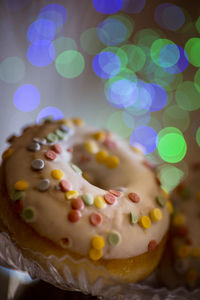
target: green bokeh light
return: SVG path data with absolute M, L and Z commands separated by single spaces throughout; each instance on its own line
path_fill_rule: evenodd
M 175 163 L 181 161 L 184 157 L 186 153 L 187 149 L 187 145 L 181 131 L 174 127 L 168 127 L 161 130 L 158 135 L 158 147 L 157 147 L 159 154 L 164 161 L 171 163 Z
M 128 127 L 124 122 L 123 120 L 123 116 L 121 111 L 117 111 L 110 115 L 110 116 L 107 121 L 106 126 L 107 129 L 113 132 L 123 138 L 128 138 L 131 134 L 133 129 Z
M 198 69 L 195 74 L 194 79 L 194 83 L 196 88 L 199 93 L 200 93 L 200 69 Z
M 167 45 L 174 44 L 171 40 L 165 39 L 158 39 L 156 40 L 152 43 L 150 51 L 151 57 L 155 64 L 160 65 L 159 58 L 160 53 L 163 47 Z
M 79 76 L 83 71 L 85 66 L 85 62 L 83 57 L 82 54 L 77 51 L 73 50 L 67 50 L 69 51 L 65 51 L 58 56 L 55 62 L 57 72 L 63 77 L 66 78 L 74 78 Z
M 196 28 L 199 34 L 200 32 L 200 16 L 199 16 L 195 24 Z
M 200 127 L 199 127 L 196 132 L 196 141 L 199 147 L 200 145 Z
M 200 54 L 199 56 L 200 50 L 200 38 L 192 38 L 188 40 L 184 48 L 188 56 L 189 62 L 193 65 L 197 67 L 200 67 Z
M 180 108 L 184 110 L 191 111 L 197 110 L 200 106 L 200 94 L 197 89 L 195 85 L 196 84 L 191 81 L 185 81 L 178 85 L 175 96 L 176 100 L 177 103 Z
M 16 83 L 23 79 L 23 78 L 25 74 L 25 66 L 24 62 L 18 57 L 14 56 L 12 57 L 8 57 L 1 62 L 0 67 L 0 80 L 1 80 L 7 83 Z
M 104 48 L 101 52 L 111 52 L 115 54 L 119 57 L 121 64 L 122 69 L 124 66 L 125 68 L 128 62 L 128 58 L 126 52 L 118 47 L 106 47 L 108 48 Z
M 133 33 L 134 27 L 134 23 L 132 18 L 128 16 L 117 14 L 116 14 L 112 16 L 107 19 L 111 18 L 116 19 L 123 23 L 125 25 L 126 29 L 126 36 L 124 40 L 128 40 L 132 33 Z
M 144 65 L 146 60 L 146 56 L 144 52 L 139 46 L 133 45 L 124 45 L 120 48 L 127 54 L 128 60 L 128 68 L 129 68 L 135 72 L 137 72 L 142 69 Z
M 171 192 L 180 182 L 183 178 L 184 176 L 184 172 L 180 169 L 174 166 L 166 164 L 163 164 L 159 169 L 159 179 L 161 180 L 162 188 L 164 188 L 167 192 Z
M 82 48 L 87 54 L 91 55 L 95 55 L 99 53 L 105 46 L 99 39 L 97 32 L 97 28 L 95 27 L 93 27 L 88 29 L 82 33 L 80 39 L 80 43 Z
M 77 50 L 77 45 L 75 41 L 71 38 L 67 37 L 60 37 L 58 38 L 53 41 L 53 45 L 55 50 L 55 58 L 56 58 L 63 52 L 69 50 Z
M 177 128 L 184 132 L 189 126 L 190 122 L 190 117 L 188 112 L 184 110 L 183 110 L 176 105 L 173 105 L 167 108 L 166 108 L 163 114 L 163 122 L 164 126 L 169 127 L 167 126 L 172 126 Z
M 161 34 L 159 32 L 152 29 L 143 29 L 139 31 L 134 35 L 133 40 L 136 44 L 144 46 L 148 48 L 151 47 L 152 43 L 158 39 L 160 38 Z M 162 35 L 163 37 L 163 34 Z

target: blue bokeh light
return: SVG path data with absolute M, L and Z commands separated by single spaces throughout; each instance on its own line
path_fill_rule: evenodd
M 140 144 L 144 149 L 144 154 L 148 154 L 153 152 L 157 147 L 158 138 L 156 137 L 158 136 L 156 131 L 152 128 L 148 126 L 139 126 L 141 127 L 137 127 L 133 132 L 130 137 L 130 144 L 133 146 Z
M 188 66 L 189 65 L 189 61 L 188 56 L 184 49 L 180 46 L 177 46 L 179 50 L 180 56 L 179 54 L 179 58 L 176 64 L 173 66 L 166 68 L 164 68 L 166 72 L 174 74 L 180 73 L 184 71 Z
M 63 6 L 59 4 L 50 4 L 42 8 L 42 9 L 39 14 L 39 18 L 46 19 L 47 19 L 53 22 L 56 29 L 61 27 L 66 22 L 67 16 L 67 12 L 64 6 Z
M 168 44 L 164 46 L 163 46 L 159 54 L 158 63 L 159 61 L 159 66 L 161 66 L 163 68 L 167 68 L 171 67 L 177 63 L 180 57 L 180 54 L 178 46 L 174 44 Z
M 143 9 L 146 3 L 146 0 L 123 0 L 123 4 L 121 10 L 125 12 L 130 13 L 136 14 L 140 13 Z
M 32 23 L 29 28 L 27 34 L 27 36 L 30 42 L 33 43 L 37 42 L 40 40 L 49 40 L 49 41 L 53 40 L 55 36 L 56 30 L 54 23 L 52 21 L 44 19 L 39 19 Z
M 99 12 L 105 14 L 112 14 L 117 12 L 121 9 L 123 2 L 123 0 L 93 0 L 93 4 L 95 9 Z
M 43 109 L 42 109 L 38 115 L 37 118 L 37 123 L 40 123 L 41 120 L 48 117 L 52 117 L 54 121 L 55 120 L 62 119 L 64 118 L 64 113 L 63 115 L 62 111 L 55 107 L 47 107 Z
M 40 94 L 37 88 L 34 86 L 30 84 L 27 84 L 22 86 L 17 89 L 14 95 L 14 100 L 13 98 L 14 104 L 18 110 L 25 112 L 29 112 L 32 111 L 37 108 L 37 107 L 40 103 Z
M 125 124 L 130 128 L 136 128 L 148 123 L 150 119 L 151 116 L 149 111 L 145 111 L 144 114 L 136 115 L 132 114 L 130 111 L 126 110 L 124 110 L 122 116 L 123 114 L 123 119 Z
M 153 112 L 154 111 L 159 111 L 163 109 L 167 103 L 168 98 L 165 89 L 159 85 L 154 83 L 149 83 L 151 84 L 147 84 L 146 87 L 151 95 L 152 102 L 150 107 L 149 110 Z
M 111 78 L 116 75 L 117 75 L 120 70 L 121 64 L 120 58 L 115 54 L 111 52 L 102 52 L 95 56 L 93 62 L 93 68 L 95 73 L 100 77 L 106 79 Z
M 32 64 L 38 67 L 43 67 L 49 65 L 53 60 L 55 56 L 55 50 L 53 45 L 50 41 L 46 40 L 39 40 L 38 42 L 31 44 L 27 52 L 27 56 L 31 64 Z
M 126 39 L 127 35 L 127 29 L 125 25 L 120 21 L 112 17 L 105 20 L 99 24 L 97 30 L 98 36 L 101 42 L 106 45 L 109 46 L 113 46 L 117 45 L 121 43 Z

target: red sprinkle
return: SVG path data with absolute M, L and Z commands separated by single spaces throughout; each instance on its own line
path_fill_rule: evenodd
M 52 148 L 51 146 L 52 150 L 53 150 L 57 153 L 59 154 L 62 153 L 62 149 L 60 145 L 58 144 L 54 144 L 53 146 L 52 144 Z
M 71 204 L 72 208 L 76 210 L 80 210 L 84 209 L 84 203 L 80 197 L 72 199 Z
M 79 210 L 75 210 L 73 209 L 69 212 L 68 216 L 68 220 L 73 223 L 78 222 L 81 217 L 81 212 Z
M 22 200 L 17 200 L 19 201 L 14 202 L 14 208 L 15 212 L 19 214 L 20 213 L 21 213 L 24 207 L 23 202 Z
M 80 158 L 81 162 L 85 163 L 90 161 L 90 158 L 83 154 L 83 155 L 80 156 Z
M 71 189 L 71 185 L 68 181 L 64 180 L 61 180 L 59 183 L 59 185 L 62 191 L 65 192 L 69 191 Z
M 67 148 L 66 150 L 71 153 L 73 152 L 73 148 L 71 147 L 72 148 Z
M 102 223 L 103 219 L 101 214 L 97 213 L 92 213 L 90 216 L 90 223 L 94 226 L 98 226 Z
M 115 203 L 116 199 L 114 195 L 110 193 L 108 193 L 104 195 L 104 198 L 107 204 L 111 205 Z
M 157 244 L 156 240 L 151 240 L 148 245 L 148 251 L 152 251 L 156 249 L 157 245 Z
M 132 202 L 137 203 L 140 201 L 140 198 L 138 194 L 134 193 L 130 193 L 129 192 L 128 197 Z
M 121 192 L 117 190 L 110 189 L 109 192 L 110 193 L 117 197 L 120 197 L 121 196 Z
M 55 160 L 57 156 L 55 152 L 52 150 L 48 150 L 45 154 L 45 156 L 46 158 L 51 160 Z

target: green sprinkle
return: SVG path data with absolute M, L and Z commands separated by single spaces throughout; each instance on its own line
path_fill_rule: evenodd
M 108 236 L 108 243 L 112 246 L 117 246 L 115 245 L 119 244 L 120 240 L 120 236 L 119 233 L 115 232 L 111 232 Z
M 58 136 L 57 135 L 53 133 L 49 133 L 46 137 L 47 141 L 51 143 L 53 142 L 54 143 L 58 140 Z
M 16 201 L 20 200 L 23 196 L 23 192 L 21 191 L 14 190 L 14 192 L 13 190 L 10 196 L 10 199 L 15 202 Z
M 72 169 L 77 173 L 80 175 L 82 175 L 82 172 L 80 168 L 76 165 L 72 163 L 70 164 Z
M 162 207 L 164 207 L 166 203 L 166 200 L 164 196 L 162 195 L 160 195 L 156 197 L 156 200 L 158 204 Z
M 134 212 L 130 212 L 129 218 L 130 216 L 130 222 L 131 224 L 135 224 L 138 223 L 138 215 Z
M 24 209 L 22 213 L 22 218 L 27 222 L 34 222 L 36 218 L 35 209 L 31 207 L 28 207 L 24 208 Z
M 58 129 L 57 128 L 56 132 L 55 132 L 59 140 L 64 140 L 67 135 L 66 134 L 66 133 Z
M 94 199 L 93 195 L 89 194 L 83 194 L 82 196 L 83 202 L 84 200 L 85 205 L 89 206 L 93 205 L 94 201 Z

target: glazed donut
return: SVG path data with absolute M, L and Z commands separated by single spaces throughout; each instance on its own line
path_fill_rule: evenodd
M 18 137 L 13 136 L 9 140 L 11 146 L 2 154 L 0 217 L 7 231 L 26 257 L 36 260 L 45 267 L 45 256 L 61 274 L 64 270 L 64 266 L 68 266 L 76 279 L 82 269 L 86 270 L 89 280 L 94 281 L 100 276 L 108 279 L 130 282 L 136 282 L 145 278 L 155 269 L 163 251 L 169 224 L 169 204 L 167 193 L 162 190 L 154 168 L 137 148 L 132 147 L 106 130 L 98 131 L 86 126 L 82 120 L 76 118 L 71 120 L 46 121 L 42 124 L 25 128 L 22 135 Z M 79 260 L 79 264 L 74 263 Z

